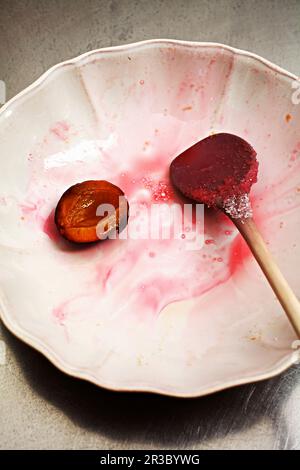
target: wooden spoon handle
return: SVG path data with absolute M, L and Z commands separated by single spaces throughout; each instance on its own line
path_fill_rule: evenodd
M 265 275 L 267 279 L 288 317 L 299 339 L 300 337 L 300 304 L 296 296 L 287 282 L 273 258 L 264 241 L 253 219 L 251 217 L 246 219 L 232 219 L 238 229 L 244 238 Z

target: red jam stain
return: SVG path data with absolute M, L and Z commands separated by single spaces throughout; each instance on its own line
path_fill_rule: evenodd
M 74 185 L 67 189 L 60 198 L 55 211 L 55 223 L 60 234 L 68 240 L 74 243 L 85 243 L 98 242 L 104 239 L 99 239 L 98 225 L 100 221 L 103 225 L 101 232 L 104 238 L 109 232 L 117 230 L 125 224 L 127 224 L 128 214 L 128 205 L 127 201 L 122 201 L 121 197 L 124 198 L 124 193 L 120 188 L 105 180 L 88 180 Z M 97 215 L 97 209 L 104 204 L 109 204 L 114 207 L 114 222 L 107 215 Z
M 66 318 L 65 310 L 66 304 L 66 302 L 63 302 L 62 304 L 57 307 L 53 309 L 52 313 L 53 315 L 57 320 L 59 324 L 63 326 Z
M 288 124 L 290 122 L 292 118 L 291 114 L 287 113 L 289 114 L 286 114 L 285 119 Z
M 239 247 L 239 237 L 234 238 L 235 230 L 227 218 L 205 211 L 205 238 L 208 242 L 199 250 L 188 252 L 185 248 L 188 238 L 188 230 L 184 231 L 179 240 L 108 240 L 101 244 L 83 249 L 73 247 L 63 240 L 57 241 L 52 212 L 45 218 L 45 206 L 39 220 L 34 217 L 37 228 L 47 234 L 55 249 L 60 261 L 78 276 L 82 273 L 82 267 L 89 266 L 88 274 L 82 282 L 81 296 L 85 296 L 87 304 L 86 309 L 97 306 L 103 297 L 108 296 L 113 311 L 120 309 L 120 299 L 124 299 L 124 314 L 129 315 L 133 312 L 140 316 L 145 312 L 157 315 L 168 303 L 201 295 L 206 292 L 227 281 L 249 254 Z M 174 190 L 168 174 L 169 165 L 175 155 L 156 151 L 153 144 L 147 135 L 141 141 L 140 154 L 116 175 L 116 162 L 108 154 L 104 164 L 105 177 L 122 188 L 130 203 L 135 202 L 139 204 L 166 204 L 191 202 Z M 35 167 L 35 161 L 43 162 L 43 155 L 39 155 L 37 159 L 28 163 L 36 170 L 30 186 L 35 190 L 36 181 L 46 201 L 55 199 L 55 193 L 60 194 L 67 185 L 62 176 L 67 174 L 65 167 L 50 169 L 45 172 L 39 167 Z M 53 316 L 63 325 L 75 311 L 81 309 L 75 297 L 53 309 Z M 73 183 L 90 176 L 83 167 L 78 168 L 73 165 L 71 178 Z M 101 177 L 102 167 L 92 167 L 94 178 Z M 80 262 L 74 261 L 75 256 L 80 258 Z M 72 308 L 65 306 L 72 301 Z M 157 128 L 156 135 L 162 132 Z M 32 209 L 28 209 L 28 218 Z M 43 151 L 48 156 L 46 147 Z M 49 198 L 49 190 L 53 191 Z M 29 201 L 35 199 L 28 196 Z M 34 211 L 40 211 L 38 206 Z M 51 185 L 47 184 L 50 178 Z
M 40 225 L 42 230 L 55 245 L 55 246 L 60 252 L 65 254 L 69 254 L 73 257 L 77 255 L 83 257 L 87 259 L 92 259 L 96 257 L 98 249 L 97 244 L 93 243 L 86 245 L 80 245 L 71 243 L 60 236 L 60 235 L 55 224 L 55 210 L 53 209 L 46 218 L 41 217 L 37 217 L 37 221 L 38 221 Z M 110 240 L 105 243 L 104 251 L 108 251 L 110 246 Z M 102 249 L 103 252 L 103 246 Z
M 65 142 L 67 142 L 69 137 L 69 132 L 70 128 L 69 124 L 64 121 L 59 121 L 61 122 L 57 122 L 49 131 L 59 139 Z

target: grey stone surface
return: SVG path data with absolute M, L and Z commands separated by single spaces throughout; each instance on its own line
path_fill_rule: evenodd
M 6 344 L 6 361 L 3 357 L 3 343 L 1 343 L 0 378 L 0 449 L 124 449 L 128 448 L 157 449 L 169 448 L 178 449 L 239 449 L 300 448 L 300 369 L 295 367 L 278 377 L 262 383 L 244 386 L 199 399 L 181 400 L 148 395 L 115 394 L 63 375 L 37 353 L 17 340 L 1 324 L 0 339 Z M 8 98 L 13 96 L 55 63 L 95 48 L 126 43 L 149 38 L 170 38 L 220 42 L 256 52 L 300 76 L 299 46 L 300 40 L 300 2 L 296 0 L 213 0 L 209 1 L 185 0 L 114 0 L 110 1 L 82 0 L 0 0 L 0 79 L 6 81 Z

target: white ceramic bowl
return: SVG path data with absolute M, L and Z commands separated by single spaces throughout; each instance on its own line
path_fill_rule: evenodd
M 154 40 L 130 45 L 93 51 L 54 67 L 3 107 L 0 114 L 0 172 L 1 178 L 0 211 L 0 247 L 1 315 L 4 323 L 15 335 L 41 352 L 60 369 L 67 373 L 110 389 L 154 392 L 177 396 L 198 396 L 228 387 L 273 376 L 290 366 L 299 357 L 292 347 L 295 336 L 281 308 L 238 234 L 224 217 L 209 217 L 206 226 L 207 245 L 196 253 L 183 251 L 184 243 L 143 240 L 111 241 L 78 251 L 58 239 L 53 224 L 53 210 L 62 192 L 73 183 L 89 179 L 107 179 L 120 185 L 125 190 L 131 204 L 149 201 L 161 187 L 169 191 L 167 176 L 169 162 L 181 151 L 212 132 L 231 132 L 246 138 L 257 150 L 260 163 L 259 181 L 253 188 L 253 204 L 257 222 L 286 277 L 299 296 L 300 164 L 300 111 L 292 84 L 297 78 L 256 55 L 218 44 Z

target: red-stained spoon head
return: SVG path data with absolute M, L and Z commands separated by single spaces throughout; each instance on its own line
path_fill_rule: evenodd
M 243 139 L 235 135 L 224 133 L 220 133 L 208 137 L 189 148 L 172 161 L 170 168 L 170 176 L 173 183 L 184 195 L 194 200 L 205 204 L 210 207 L 216 207 L 224 209 L 233 218 L 249 216 L 251 209 L 248 196 L 252 185 L 257 181 L 258 163 L 255 150 Z

